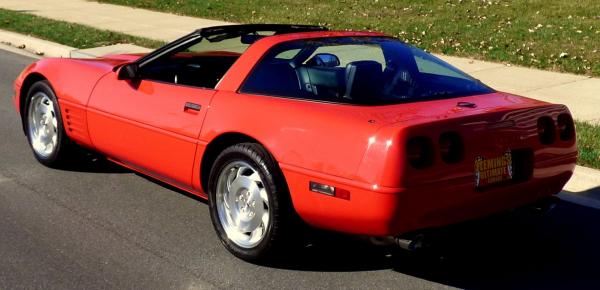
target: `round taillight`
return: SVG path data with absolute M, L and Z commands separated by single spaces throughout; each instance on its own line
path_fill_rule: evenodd
M 554 142 L 555 138 L 555 130 L 554 121 L 549 117 L 540 117 L 537 122 L 538 134 L 541 143 L 547 145 L 551 144 Z
M 431 140 L 426 137 L 420 136 L 411 138 L 407 143 L 406 151 L 407 159 L 411 166 L 415 168 L 420 169 L 428 167 L 433 164 L 434 149 Z
M 573 139 L 575 135 L 575 131 L 574 124 L 572 117 L 568 114 L 562 114 L 558 116 L 557 121 L 557 125 L 559 134 L 559 138 L 564 141 L 572 140 Z
M 445 132 L 440 135 L 439 142 L 441 157 L 444 162 L 449 163 L 455 163 L 459 162 L 463 159 L 464 153 L 464 147 L 461 136 L 456 132 Z

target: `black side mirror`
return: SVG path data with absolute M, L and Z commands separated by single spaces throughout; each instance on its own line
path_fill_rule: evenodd
M 119 69 L 118 74 L 118 79 L 121 80 L 134 80 L 139 79 L 138 64 L 136 63 L 130 63 L 124 65 Z
M 319 53 L 315 55 L 305 63 L 310 66 L 331 67 L 336 67 L 340 65 L 340 61 L 338 57 L 336 55 L 329 53 Z

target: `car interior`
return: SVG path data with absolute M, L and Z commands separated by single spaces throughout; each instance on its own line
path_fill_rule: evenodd
M 384 76 L 389 75 L 389 69 L 376 60 L 347 61 L 342 66 L 339 56 L 333 53 L 318 53 L 319 47 L 309 45 L 297 50 L 295 54 L 288 58 L 274 58 L 251 74 L 249 83 L 259 84 L 251 91 L 271 95 L 288 96 L 327 101 L 346 101 L 363 103 L 383 93 Z M 253 31 L 249 33 L 233 32 L 212 34 L 200 40 L 180 48 L 176 51 L 160 57 L 140 68 L 140 78 L 163 82 L 205 88 L 215 88 L 221 79 L 248 46 L 266 36 L 281 33 L 276 31 Z
M 244 51 L 253 43 L 267 36 L 302 31 L 323 31 L 328 29 L 322 26 L 300 25 L 258 24 L 221 26 L 200 29 L 191 36 L 199 34 L 201 37 L 186 44 L 141 66 L 139 72 L 141 78 L 182 85 L 206 88 L 215 88 L 221 79 Z
M 381 64 L 375 61 L 368 60 L 351 62 L 344 67 L 332 66 L 328 66 L 322 63 L 316 62 L 311 59 L 306 64 L 295 67 L 295 73 L 299 82 L 299 88 L 306 93 L 309 93 L 322 100 L 345 98 L 359 102 L 362 97 L 367 96 L 371 97 L 381 91 L 383 70 Z M 320 58 L 319 54 L 312 58 Z
M 318 53 L 313 55 L 315 48 L 302 50 L 293 59 L 279 59 L 275 58 L 267 64 L 260 65 L 249 78 L 241 91 L 263 94 L 285 96 L 307 99 L 336 102 L 342 102 L 365 103 L 374 97 L 378 97 L 383 92 L 384 84 L 384 75 L 388 73 L 380 62 L 373 60 L 352 61 L 342 66 L 339 59 L 335 54 L 327 53 Z
M 312 100 L 358 104 L 375 104 L 392 103 L 435 98 L 445 98 L 472 93 L 490 92 L 490 89 L 473 79 L 457 72 L 426 55 L 420 54 L 405 47 L 385 49 L 375 42 L 380 40 L 361 42 L 354 39 L 346 39 L 339 43 L 302 42 L 285 44 L 268 52 L 250 74 L 242 86 L 241 92 Z M 158 58 L 141 67 L 139 72 L 142 78 L 182 85 L 213 89 L 248 46 L 261 38 L 278 33 L 261 34 L 254 31 L 250 33 L 215 34 L 203 41 L 194 42 L 173 52 Z
M 334 54 L 316 54 L 304 63 L 297 63 L 293 60 L 270 66 L 270 72 L 263 75 L 263 84 L 273 84 L 267 91 L 284 95 L 289 94 L 290 88 L 298 88 L 298 94 L 311 99 L 332 100 L 343 98 L 359 102 L 362 97 L 367 96 L 371 97 L 382 89 L 383 66 L 375 61 L 366 60 L 351 62 L 344 67 L 340 67 L 339 59 Z M 214 88 L 232 65 L 239 58 L 240 54 L 219 52 L 207 53 L 198 53 L 182 52 L 167 58 L 157 60 L 144 68 L 141 72 L 143 78 L 164 82 L 204 88 Z
M 215 88 L 222 77 L 239 57 L 240 53 L 204 53 L 182 52 L 166 58 L 157 60 L 144 68 L 141 72 L 143 78 L 164 82 L 204 88 Z
M 406 46 L 400 49 L 384 48 L 368 43 L 359 45 L 331 44 L 325 43 L 314 45 L 295 46 L 291 45 L 275 51 L 264 57 L 262 62 L 255 68 L 242 87 L 241 92 L 339 103 L 375 105 L 454 97 L 486 93 L 494 91 L 476 80 L 459 72 L 424 52 L 420 53 Z M 317 53 L 318 49 L 328 47 L 329 53 Z M 290 51 L 298 51 L 292 56 L 279 57 Z M 362 47 L 371 47 L 362 51 L 356 51 Z M 373 53 L 377 50 L 381 53 L 380 57 Z M 353 46 L 351 50 L 341 46 Z

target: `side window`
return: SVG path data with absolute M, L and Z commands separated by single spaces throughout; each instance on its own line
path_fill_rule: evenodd
M 423 51 L 391 38 L 383 37 L 330 37 L 332 38 L 295 40 L 277 45 L 267 52 L 251 72 L 242 86 L 239 92 L 246 93 L 361 105 L 378 105 L 402 103 L 432 99 L 449 98 L 494 92 L 466 74 L 437 58 Z
M 212 51 L 235 53 L 242 54 L 250 45 L 241 42 L 241 37 L 236 37 L 234 38 L 227 39 L 217 42 L 212 42 L 204 40 L 189 47 L 184 50 L 184 52 L 191 53 L 200 53 Z
M 181 47 L 143 66 L 140 70 L 142 78 L 156 81 L 182 85 L 213 89 L 241 54 L 249 45 L 240 42 L 240 37 L 236 37 L 218 42 L 210 42 L 205 40 L 197 41 Z
M 299 55 L 302 49 L 297 47 L 277 47 L 270 52 L 258 63 L 242 86 L 241 91 L 247 93 L 291 97 L 300 97 L 301 93 L 296 72 L 293 65 L 293 59 Z
M 291 60 L 296 56 L 297 56 L 301 49 L 289 49 L 291 50 L 286 50 L 281 52 L 274 57 L 274 58 L 282 60 Z
M 466 79 L 468 80 L 471 79 L 469 76 L 462 74 L 458 71 L 449 69 L 448 67 L 441 62 L 437 63 L 435 59 L 430 56 L 425 57 L 421 51 L 414 50 L 413 52 L 415 61 L 418 69 L 420 73 L 437 75 L 450 77 Z
M 316 49 L 312 56 L 308 59 L 311 59 L 314 55 L 324 53 L 329 53 L 335 55 L 339 58 L 340 62 L 339 66 L 344 67 L 349 63 L 359 61 L 364 61 L 366 60 L 375 61 L 381 64 L 384 69 L 385 67 L 385 58 L 382 50 L 380 46 L 376 45 L 338 45 L 334 46 L 322 46 Z
M 247 93 L 336 102 L 352 102 L 361 88 L 370 88 L 377 85 L 381 80 L 383 72 L 386 67 L 385 57 L 381 46 L 377 44 L 365 43 L 358 44 L 346 43 L 352 39 L 328 40 L 299 41 L 287 43 L 274 48 L 268 52 L 254 69 L 242 87 L 240 92 Z M 370 79 L 379 79 L 368 86 L 367 85 Z M 357 81 L 355 76 L 361 76 Z

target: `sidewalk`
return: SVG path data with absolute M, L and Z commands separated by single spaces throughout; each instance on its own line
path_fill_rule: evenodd
M 58 1 L 38 0 L 0 0 L 0 7 L 9 10 L 20 11 L 51 19 L 76 23 L 106 30 L 114 31 L 136 36 L 165 41 L 172 41 L 199 28 L 230 24 L 232 23 L 176 15 L 114 5 L 81 0 L 62 0 Z
M 575 119 L 596 123 L 600 123 L 600 79 L 579 75 L 553 72 L 514 66 L 508 66 L 503 64 L 448 56 L 438 56 L 441 58 L 468 73 L 472 76 L 479 79 L 484 83 L 497 90 L 516 94 L 548 102 L 568 105 Z
M 0 8 L 21 11 L 48 18 L 82 24 L 97 28 L 121 32 L 131 35 L 166 41 L 171 41 L 196 29 L 209 26 L 229 24 L 224 22 L 176 15 L 120 6 L 80 0 L 69 0 L 53 1 L 51 5 L 48 0 L 0 0 Z M 447 56 L 440 57 L 496 89 L 554 103 L 559 103 L 567 105 L 576 119 L 600 123 L 600 79 L 577 75 L 552 72 L 488 62 Z

